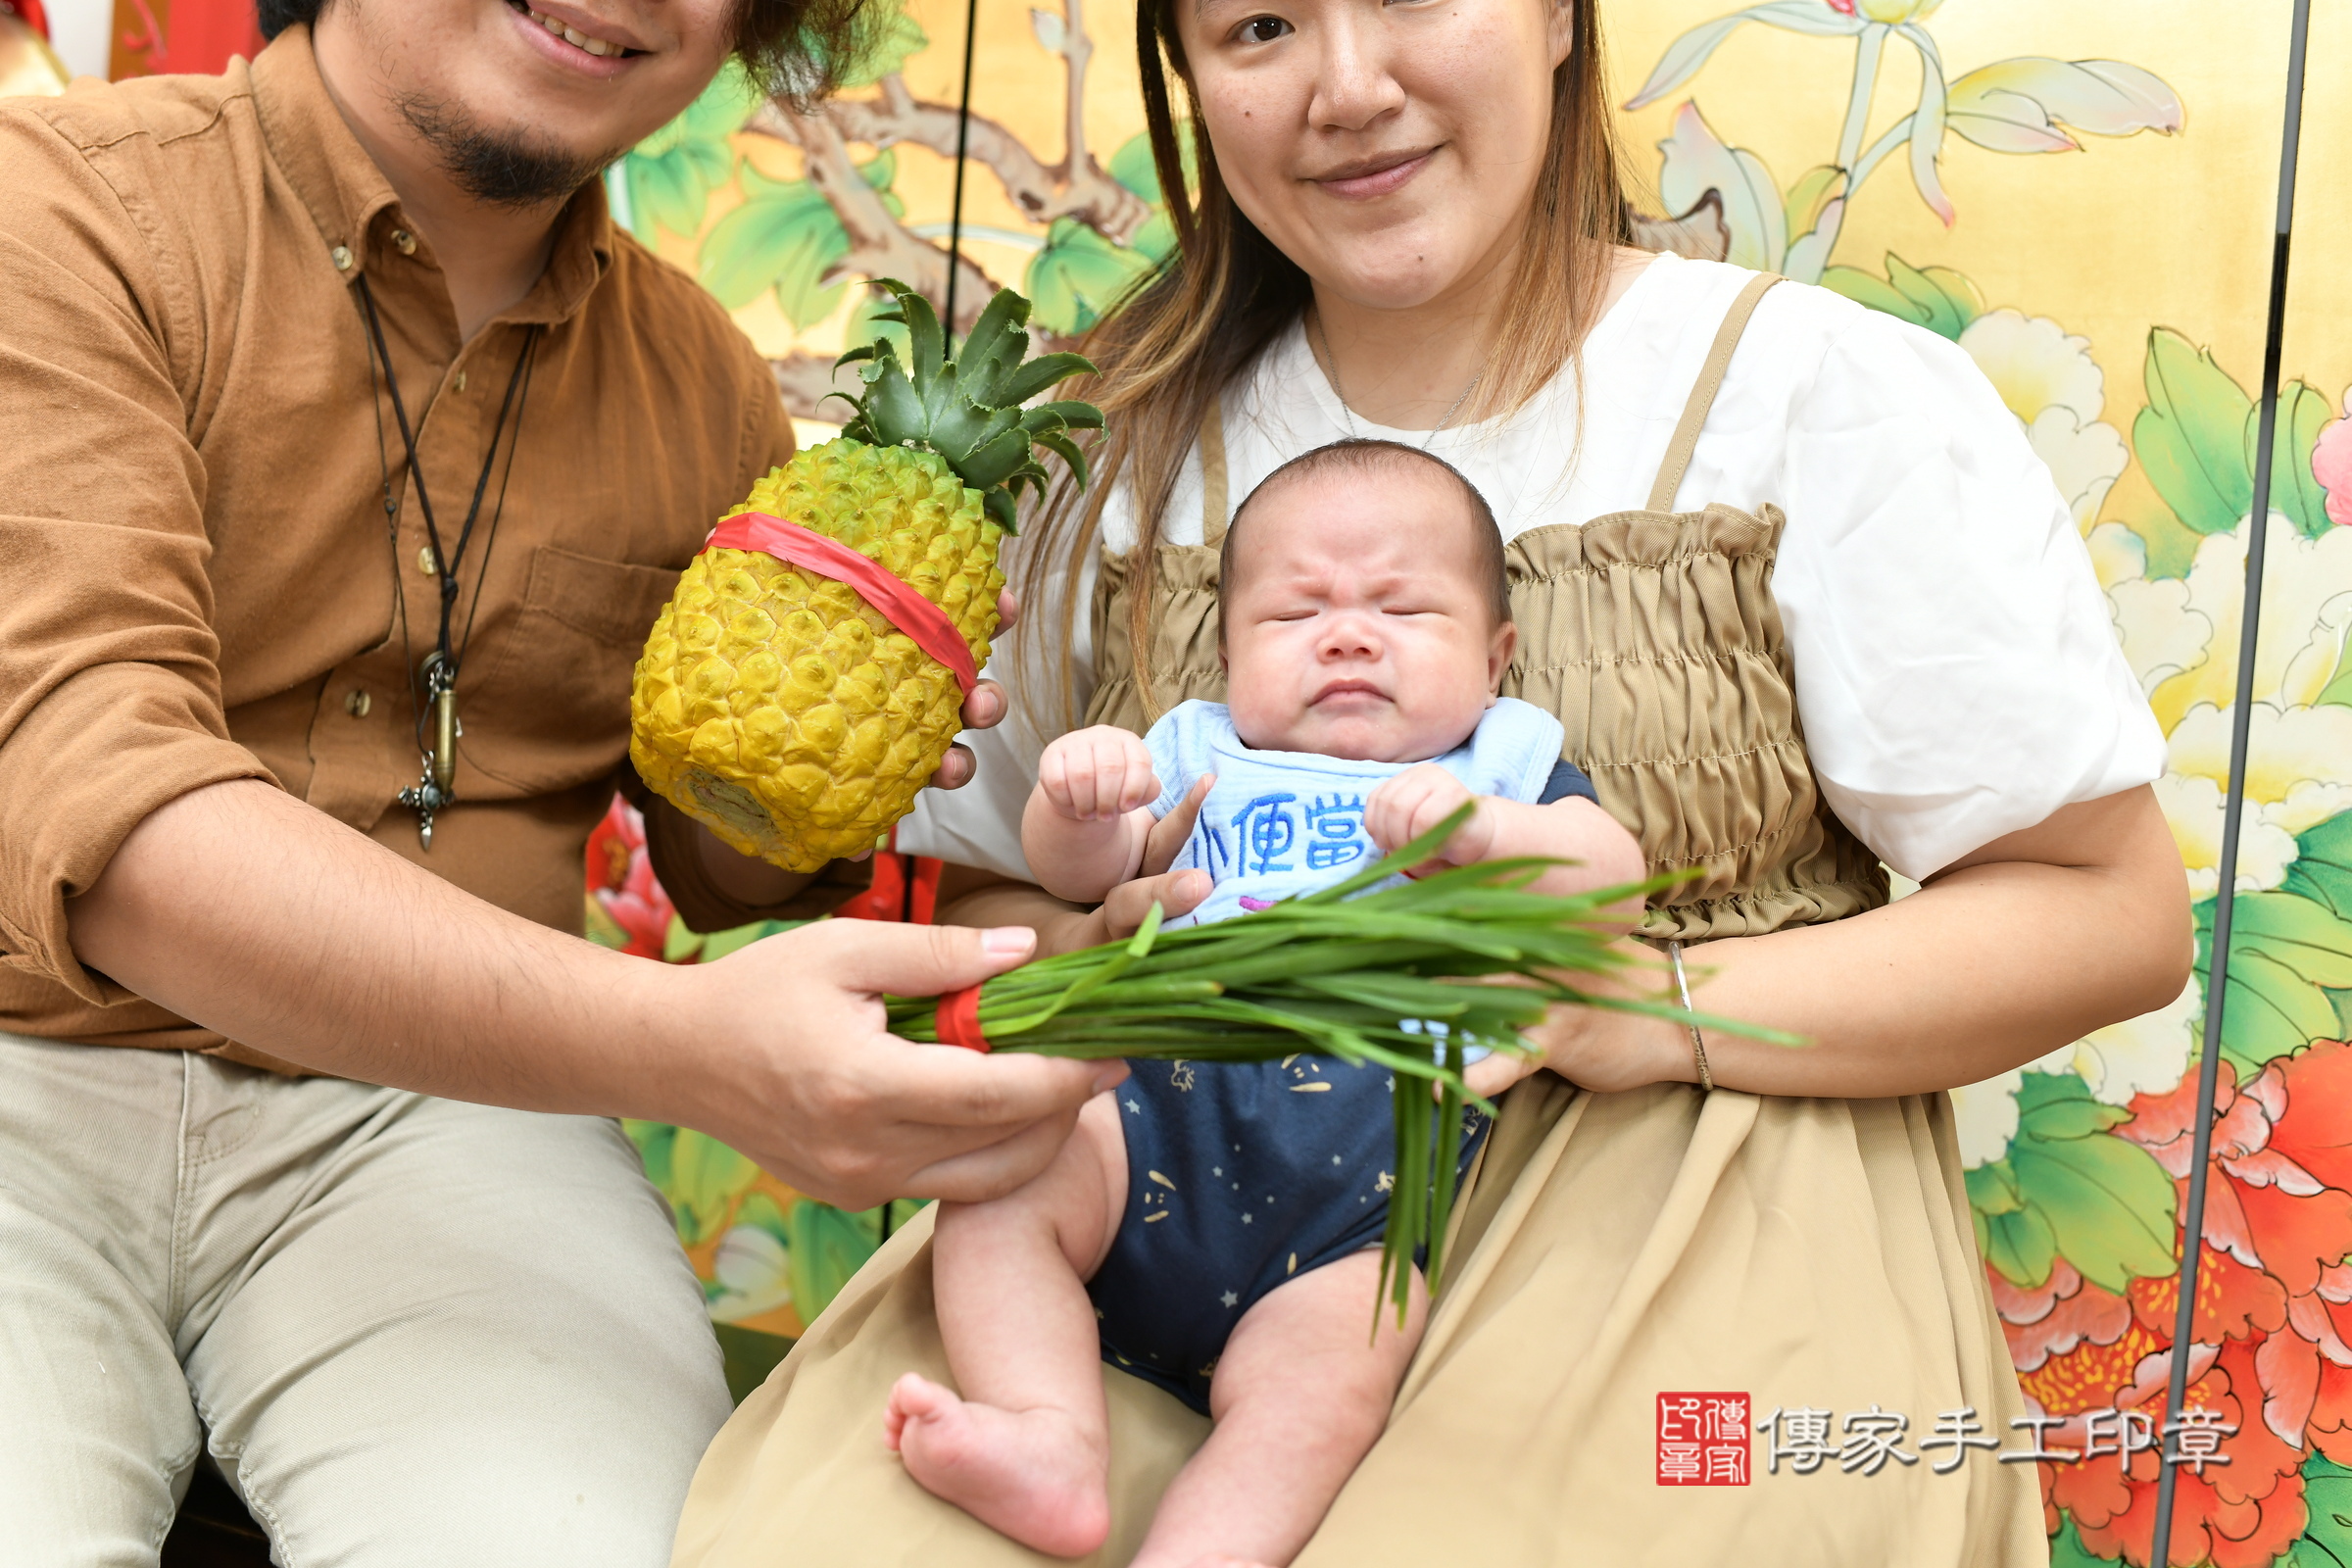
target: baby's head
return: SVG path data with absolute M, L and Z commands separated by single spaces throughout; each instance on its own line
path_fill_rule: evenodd
M 1418 762 L 1462 745 L 1494 700 L 1515 645 L 1499 531 L 1484 498 L 1450 464 L 1411 447 L 1387 441 L 1348 440 L 1318 448 L 1282 466 L 1258 484 L 1237 511 L 1223 544 L 1220 571 L 1220 649 L 1228 673 L 1228 705 L 1240 739 L 1254 749 L 1300 752 L 1363 760 Z

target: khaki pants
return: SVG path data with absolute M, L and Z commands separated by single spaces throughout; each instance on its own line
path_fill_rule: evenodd
M 662 1563 L 696 1459 L 729 1411 L 719 1355 L 665 1209 L 613 1123 L 475 1106 L 332 1079 L 292 1080 L 185 1053 L 54 1045 L 0 1033 L 0 1558 L 31 1568 L 153 1564 L 192 1467 L 206 1451 L 270 1536 L 277 1564 L 629 1568 Z

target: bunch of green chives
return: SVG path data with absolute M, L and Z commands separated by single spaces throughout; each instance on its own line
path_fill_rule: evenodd
M 1452 868 L 1368 892 L 1432 856 L 1469 817 L 1468 805 L 1428 833 L 1339 885 L 1226 921 L 1162 932 L 1157 905 L 1131 940 L 1046 957 L 983 983 L 978 1017 L 991 1049 L 1074 1057 L 1253 1061 L 1312 1053 L 1386 1067 L 1393 1076 L 1396 1139 L 1396 1179 L 1384 1237 L 1383 1293 L 1404 1313 L 1412 1262 L 1424 1248 L 1431 1290 L 1439 1284 L 1466 1101 L 1494 1109 L 1468 1093 L 1461 1077 L 1467 1047 L 1529 1054 L 1522 1033 L 1557 1003 L 1682 1015 L 1656 1003 L 1590 994 L 1573 982 L 1635 962 L 1615 944 L 1610 907 L 1666 884 L 1660 881 L 1560 898 L 1527 890 L 1556 860 L 1524 858 Z M 908 1041 L 937 1041 L 936 999 L 891 999 L 891 1030 Z

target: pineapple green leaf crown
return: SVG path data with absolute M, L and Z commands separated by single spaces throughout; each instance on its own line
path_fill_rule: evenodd
M 885 337 L 844 353 L 835 365 L 858 364 L 866 390 L 860 398 L 835 393 L 858 410 L 841 434 L 874 446 L 906 446 L 935 452 L 967 486 L 980 492 L 988 516 L 1007 532 L 1015 531 L 1017 497 L 1025 484 L 1042 497 L 1049 475 L 1034 455 L 1038 447 L 1061 457 L 1082 488 L 1088 480 L 1084 454 L 1065 431 L 1102 427 L 1102 411 L 1083 401 L 1052 401 L 1025 409 L 1024 404 L 1070 375 L 1097 369 L 1089 360 L 1069 352 L 1025 359 L 1030 303 L 1010 289 L 999 290 L 952 360 L 948 337 L 927 299 L 901 281 L 876 279 L 897 303 L 877 318 L 906 327 L 909 361 L 902 367 L 894 343 Z

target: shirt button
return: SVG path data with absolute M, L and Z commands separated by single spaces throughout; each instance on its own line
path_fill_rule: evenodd
M 428 544 L 419 548 L 417 556 L 417 567 L 420 573 L 429 577 L 437 574 L 433 552 Z
M 404 229 L 394 229 L 391 234 L 394 244 L 403 255 L 414 255 L 416 248 L 416 239 L 412 233 Z
M 467 377 L 464 370 L 459 370 L 456 375 L 454 381 L 454 390 L 462 394 L 466 391 Z
M 330 258 L 337 270 L 349 270 L 353 265 L 353 254 L 347 246 L 335 245 L 330 252 Z
M 355 718 L 365 718 L 371 709 L 371 698 L 365 689 L 353 689 L 347 696 L 344 705 L 348 713 Z

